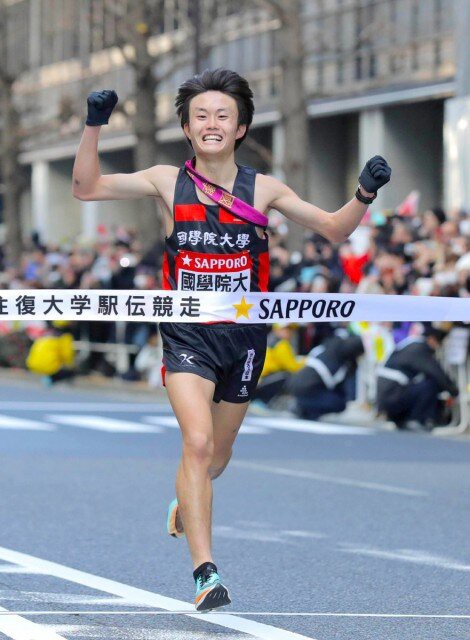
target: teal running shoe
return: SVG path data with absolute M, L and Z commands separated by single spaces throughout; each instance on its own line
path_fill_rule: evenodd
M 183 524 L 179 516 L 178 511 L 178 502 L 176 498 L 170 503 L 168 508 L 167 521 L 167 530 L 168 534 L 176 538 L 184 536 Z
M 213 568 L 209 568 L 205 571 L 197 576 L 196 583 L 196 587 L 195 606 L 198 611 L 205 612 L 230 604 L 231 601 L 228 589 L 223 585 L 217 572 Z

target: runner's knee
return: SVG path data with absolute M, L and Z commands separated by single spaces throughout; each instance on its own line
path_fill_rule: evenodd
M 194 432 L 196 433 L 185 434 L 183 441 L 183 457 L 189 458 L 197 461 L 206 463 L 209 465 L 213 457 L 214 447 L 213 439 L 209 434 Z

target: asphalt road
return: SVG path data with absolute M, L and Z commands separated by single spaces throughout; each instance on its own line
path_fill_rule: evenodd
M 214 485 L 214 552 L 219 571 L 232 593 L 233 605 L 222 613 L 191 616 L 194 585 L 185 541 L 168 538 L 164 529 L 167 504 L 174 495 L 174 479 L 181 439 L 168 405 L 65 388 L 46 390 L 29 383 L 0 384 L 0 637 L 21 640 L 49 640 L 89 638 L 124 640 L 241 638 L 343 640 L 470 640 L 470 441 L 276 418 L 249 416 L 237 441 L 233 462 Z

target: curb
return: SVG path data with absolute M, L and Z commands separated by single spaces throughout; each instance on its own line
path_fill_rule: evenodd
M 131 396 L 135 400 L 137 399 L 154 400 L 158 402 L 167 401 L 167 395 L 166 391 L 163 387 L 149 388 L 146 382 L 134 382 L 121 380 L 120 378 L 107 378 L 98 374 L 90 374 L 86 376 L 78 376 L 74 378 L 72 383 L 56 383 L 62 389 L 68 386 L 72 390 L 79 390 L 98 393 L 108 393 L 113 396 L 117 394 L 123 398 L 127 395 Z M 26 385 L 31 388 L 44 389 L 41 381 L 41 377 L 23 369 L 0 368 L 0 382 L 8 384 L 21 383 Z

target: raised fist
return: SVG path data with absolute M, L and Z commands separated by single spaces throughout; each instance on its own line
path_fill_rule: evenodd
M 373 156 L 366 164 L 359 178 L 359 183 L 367 193 L 376 193 L 378 189 L 386 184 L 390 180 L 391 174 L 391 169 L 386 160 L 380 156 Z
M 118 96 L 114 90 L 102 90 L 90 93 L 87 99 L 88 111 L 86 125 L 91 126 L 95 126 L 106 125 L 113 110 L 118 101 Z

